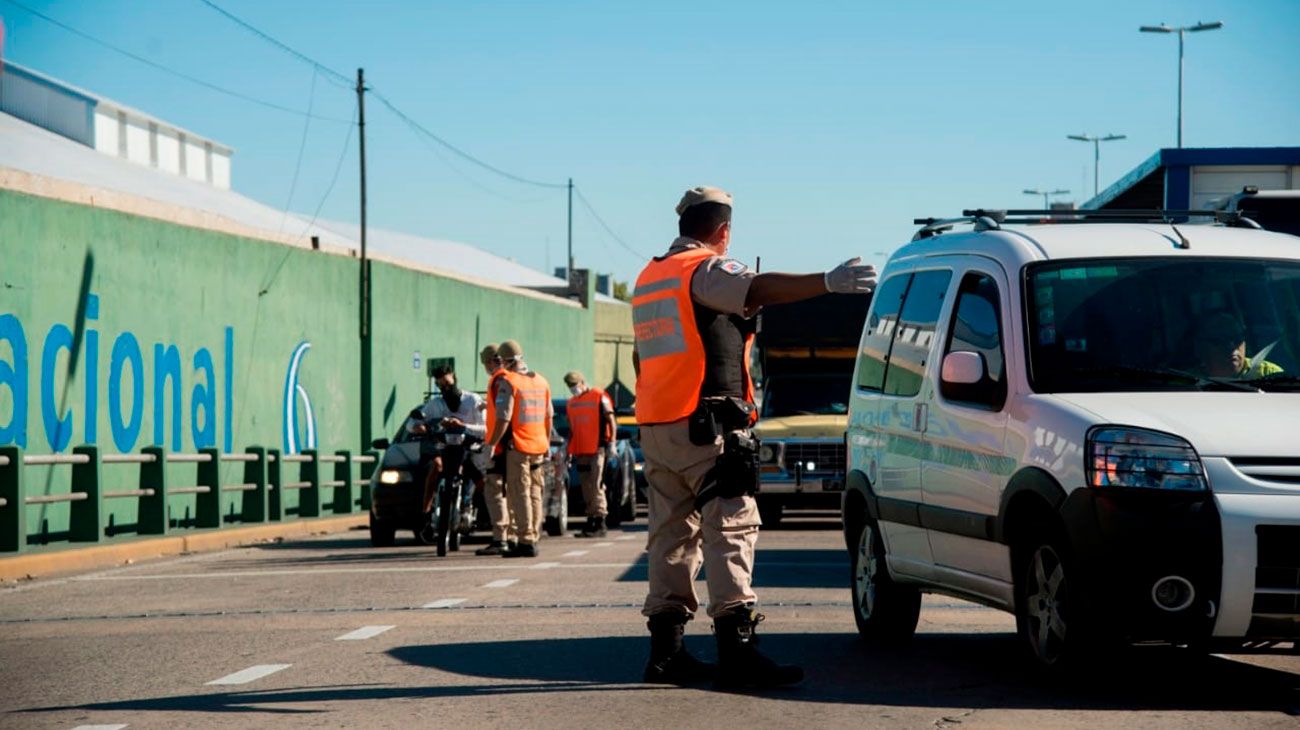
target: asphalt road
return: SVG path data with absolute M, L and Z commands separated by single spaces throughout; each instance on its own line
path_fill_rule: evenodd
M 644 521 L 603 541 L 547 538 L 537 560 L 506 560 L 461 553 L 440 559 L 412 543 L 372 550 L 364 532 L 355 532 L 162 560 L 84 575 L 0 587 L 0 727 L 307 727 L 714 728 L 767 727 L 1288 727 L 1300 727 L 1300 656 L 1198 657 L 1171 648 L 1134 648 L 1091 678 L 1062 683 L 1037 676 L 1019 660 L 1011 616 L 945 597 L 927 597 L 917 638 L 907 650 L 873 651 L 857 641 L 847 591 L 849 565 L 834 520 L 803 520 L 761 535 L 756 580 L 768 619 L 760 629 L 766 652 L 804 665 L 809 676 L 801 687 L 777 692 L 737 693 L 640 685 L 647 640 L 638 609 L 645 590 Z M 715 655 L 706 619 L 688 626 L 688 640 L 701 655 Z

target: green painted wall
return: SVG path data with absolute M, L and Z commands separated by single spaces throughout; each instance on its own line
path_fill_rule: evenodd
M 294 354 L 304 342 L 297 379 L 306 396 L 288 398 L 300 447 L 308 437 L 308 399 L 320 451 L 361 448 L 359 421 L 358 263 L 356 259 L 0 190 L 0 445 L 24 441 L 28 453 L 49 453 L 60 435 L 59 417 L 71 426 L 64 452 L 83 442 L 98 443 L 105 454 L 157 444 L 188 453 L 203 445 L 241 451 L 248 445 L 285 448 L 286 380 Z M 523 344 L 528 362 L 557 385 L 566 370 L 593 367 L 593 318 L 587 310 L 377 262 L 373 264 L 373 420 L 375 435 L 391 435 L 405 413 L 421 402 L 428 383 L 422 366 L 414 367 L 414 357 L 455 356 L 464 386 L 481 390 L 485 382 L 476 362 L 479 345 L 513 336 Z M 29 533 L 57 538 L 67 527 L 67 505 L 28 506 Z M 31 494 L 68 492 L 68 467 L 26 471 Z M 105 489 L 135 488 L 138 466 L 105 466 Z M 128 534 L 135 519 L 135 499 L 107 502 L 111 519 Z M 194 484 L 194 466 L 172 465 L 171 484 Z M 193 497 L 172 496 L 173 519 L 192 514 Z M 223 482 L 239 481 L 241 464 L 223 465 Z M 237 504 L 239 494 L 224 495 L 223 514 Z M 138 345 L 140 370 L 134 371 L 132 340 Z M 132 415 L 138 415 L 138 434 L 131 440 Z

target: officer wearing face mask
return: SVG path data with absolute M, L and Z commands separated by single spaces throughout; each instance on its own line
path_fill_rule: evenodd
M 568 453 L 574 459 L 581 484 L 587 519 L 584 529 L 575 536 L 583 538 L 605 537 L 607 533 L 605 522 L 607 507 L 603 474 L 605 466 L 614 455 L 616 424 L 612 402 L 604 390 L 588 386 L 581 372 L 571 371 L 563 377 L 572 395 L 566 402 L 566 413 L 570 426 L 571 437 L 568 443 Z
M 441 366 L 434 370 L 435 385 L 439 392 L 420 409 L 423 419 L 416 429 L 426 429 L 435 424 L 439 424 L 446 428 L 463 429 L 465 434 L 481 439 L 486 438 L 486 428 L 480 397 L 472 391 L 461 391 L 454 372 L 449 366 Z M 443 466 L 441 457 L 435 456 L 431 462 L 425 485 L 423 506 L 425 514 L 430 514 Z M 482 482 L 482 477 L 470 459 L 463 466 L 471 482 L 477 485 Z

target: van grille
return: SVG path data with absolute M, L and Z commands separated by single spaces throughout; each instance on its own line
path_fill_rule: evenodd
M 1278 457 L 1237 457 L 1229 460 L 1236 469 L 1246 475 L 1262 481 L 1300 485 L 1300 458 Z
M 797 468 L 802 475 L 817 476 L 842 475 L 846 469 L 846 449 L 843 441 L 828 441 L 810 442 L 786 442 L 785 447 L 784 465 L 786 470 L 793 473 Z M 810 463 L 814 465 L 811 470 L 805 466 Z
M 1261 525 L 1256 527 L 1257 543 L 1256 580 L 1251 622 L 1247 635 L 1260 638 L 1284 638 L 1300 636 L 1300 526 Z

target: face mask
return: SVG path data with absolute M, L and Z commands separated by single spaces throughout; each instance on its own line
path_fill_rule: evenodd
M 575 396 L 581 395 L 585 390 L 580 386 L 571 386 L 569 389 L 572 395 Z

